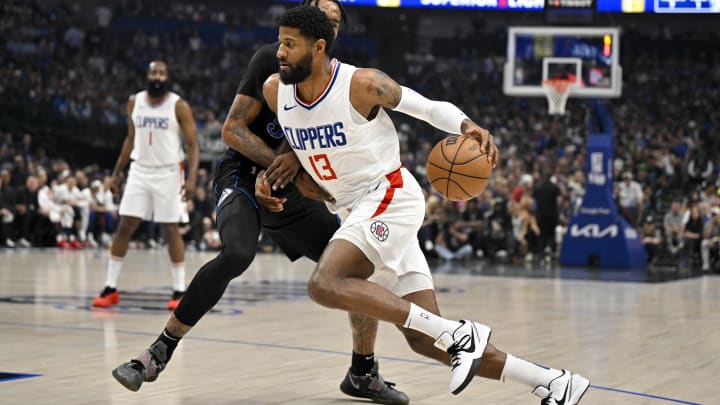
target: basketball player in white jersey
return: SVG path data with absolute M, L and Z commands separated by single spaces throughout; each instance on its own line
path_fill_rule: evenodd
M 280 73 L 272 76 L 265 83 L 263 92 L 268 105 L 276 111 L 285 135 L 304 169 L 330 195 L 326 198 L 329 208 L 344 219 L 322 255 L 308 286 L 310 297 L 321 305 L 361 314 L 398 325 L 412 348 L 419 353 L 451 365 L 450 392 L 459 394 L 476 374 L 491 379 L 507 379 L 524 384 L 542 399 L 542 404 L 577 404 L 589 386 L 588 379 L 569 371 L 545 368 L 502 352 L 488 342 L 491 331 L 488 326 L 466 320 L 454 321 L 440 317 L 430 272 L 417 240 L 417 233 L 424 216 L 424 195 L 416 179 L 400 165 L 398 136 L 385 108 L 393 109 L 423 120 L 444 131 L 476 138 L 492 163 L 496 162 L 498 152 L 491 135 L 473 122 L 453 104 L 429 100 L 415 92 L 399 85 L 382 72 L 372 69 L 359 69 L 328 58 L 333 42 L 332 28 L 325 14 L 313 8 L 301 6 L 288 11 L 279 18 L 279 49 Z M 273 163 L 267 170 L 266 181 L 258 188 L 266 190 L 275 180 Z M 282 201 L 278 199 L 276 209 L 282 209 Z
M 117 304 L 120 300 L 117 283 L 130 238 L 143 220 L 162 223 L 172 265 L 173 293 L 167 305 L 167 309 L 175 309 L 181 300 L 185 290 L 184 245 L 177 226 L 186 212 L 182 198 L 192 199 L 199 160 L 199 152 L 196 126 L 191 109 L 187 102 L 169 89 L 167 64 L 162 61 L 154 61 L 149 64 L 147 76 L 148 84 L 147 89 L 131 96 L 126 107 L 129 118 L 127 135 L 113 172 L 113 186 L 118 187 L 120 174 L 131 160 L 127 182 L 119 208 L 120 220 L 112 243 L 111 254 L 107 267 L 107 277 L 103 291 L 93 301 L 94 307 L 106 307 Z M 185 182 L 184 171 L 183 137 L 187 150 L 188 178 Z

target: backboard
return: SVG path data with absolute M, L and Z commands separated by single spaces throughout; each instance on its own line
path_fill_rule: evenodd
M 546 93 L 541 85 L 548 79 L 565 79 L 575 83 L 570 92 L 570 97 L 601 98 L 620 97 L 622 82 L 622 70 L 620 64 L 619 29 L 614 27 L 543 27 L 509 27 L 507 50 L 507 60 L 504 70 L 503 89 L 505 94 L 512 96 L 545 97 Z

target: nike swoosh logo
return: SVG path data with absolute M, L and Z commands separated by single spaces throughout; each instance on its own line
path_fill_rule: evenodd
M 570 381 L 566 386 L 563 396 L 557 403 L 559 405 L 564 405 L 566 404 L 566 400 L 568 393 L 570 385 Z
M 572 382 L 572 373 L 568 382 L 565 387 L 562 398 L 556 401 L 558 405 L 565 405 L 567 400 L 568 392 L 570 389 Z M 564 374 L 564 372 L 562 376 L 561 374 L 561 378 Z
M 353 378 L 352 373 L 349 373 L 349 379 L 352 386 L 357 390 L 361 389 L 359 383 L 355 382 L 355 381 Z
M 471 332 L 470 336 L 471 342 L 470 346 L 468 350 L 465 351 L 470 352 L 474 352 L 475 350 L 475 325 L 471 324 Z
M 297 108 L 297 104 L 292 106 L 284 105 L 283 108 L 286 112 L 287 111 L 294 109 L 296 106 Z

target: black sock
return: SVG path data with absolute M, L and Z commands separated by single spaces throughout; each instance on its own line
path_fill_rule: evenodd
M 173 335 L 165 328 L 161 334 L 160 334 L 156 340 L 156 342 L 159 341 L 163 342 L 167 348 L 167 361 L 169 361 L 174 351 L 178 344 L 181 337 L 177 337 Z
M 350 370 L 354 375 L 358 375 L 363 376 L 369 374 L 374 366 L 375 360 L 374 353 L 366 354 L 359 354 L 353 351 L 352 356 L 352 361 Z

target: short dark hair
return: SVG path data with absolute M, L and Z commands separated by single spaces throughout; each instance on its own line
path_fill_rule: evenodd
M 328 0 L 334 3 L 339 7 L 341 14 L 341 22 L 345 24 L 347 24 L 347 19 L 345 10 L 343 6 L 340 2 L 339 0 Z M 302 0 L 301 5 L 304 5 L 318 7 L 319 5 L 320 0 Z
M 288 10 L 278 18 L 278 25 L 281 26 L 299 29 L 302 35 L 315 41 L 319 39 L 324 39 L 326 43 L 326 54 L 331 53 L 334 40 L 334 30 L 330 21 L 326 14 L 322 11 L 315 7 L 302 5 Z

